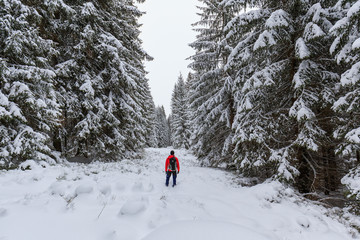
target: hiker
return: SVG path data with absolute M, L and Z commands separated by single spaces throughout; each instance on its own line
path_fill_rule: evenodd
M 176 178 L 178 173 L 179 175 L 180 167 L 178 159 L 178 158 L 175 157 L 174 152 L 175 151 L 171 150 L 170 155 L 166 160 L 165 166 L 166 180 L 166 186 L 170 185 L 169 184 L 169 180 L 172 174 L 173 179 L 173 183 L 172 187 L 174 187 L 176 184 Z

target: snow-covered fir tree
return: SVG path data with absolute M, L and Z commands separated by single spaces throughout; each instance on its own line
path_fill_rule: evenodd
M 101 159 L 117 159 L 133 153 L 148 145 L 154 145 L 154 106 L 145 73 L 143 61 L 151 59 L 142 48 L 139 36 L 139 26 L 137 19 L 143 14 L 134 5 L 134 1 L 117 1 L 113 0 L 84 2 L 45 1 L 39 4 L 32 1 L 23 2 L 11 0 L 0 0 L 1 12 L 0 27 L 2 31 L 0 36 L 2 73 L 1 78 L 6 79 L 1 86 L 2 102 L 7 111 L 4 116 L 10 112 L 14 117 L 7 117 L 2 131 L 6 131 L 6 145 L 12 144 L 8 141 L 17 137 L 17 147 L 2 145 L 4 157 L 16 153 L 21 161 L 27 159 L 44 159 L 54 148 L 62 152 L 65 157 L 80 156 Z
M 335 63 L 327 53 L 331 42 L 328 32 L 332 25 L 330 12 L 326 9 L 331 6 L 331 2 L 327 1 L 321 5 L 319 1 L 301 1 L 295 0 L 284 3 L 276 1 L 266 1 L 258 2 L 259 9 L 242 14 L 233 19 L 228 26 L 229 37 L 239 41 L 232 52 L 226 69 L 235 72 L 235 91 L 237 106 L 236 122 L 234 126 L 236 133 L 234 139 L 236 146 L 234 156 L 237 166 L 250 175 L 262 175 L 266 177 L 276 176 L 288 180 L 294 181 L 296 176 L 298 187 L 305 192 L 317 188 L 327 192 L 331 185 L 332 191 L 337 183 L 329 183 L 330 176 L 336 180 L 336 172 L 332 173 L 324 172 L 337 167 L 336 163 L 332 133 L 334 125 L 332 121 L 334 114 L 331 108 L 334 101 L 334 88 L 338 75 Z
M 223 161 L 230 160 L 231 156 L 232 146 L 231 142 L 232 136 L 231 127 L 234 115 L 233 100 L 231 89 L 232 81 L 224 71 L 223 67 L 229 54 L 228 46 L 225 37 L 224 29 L 227 23 L 238 10 L 232 1 L 201 0 L 200 14 L 201 20 L 193 25 L 198 33 L 196 41 L 189 45 L 196 50 L 196 54 L 189 59 L 193 60 L 189 67 L 194 71 L 190 84 L 191 93 L 189 97 L 190 108 L 193 113 L 191 119 L 193 130 L 192 137 L 192 148 L 194 152 L 200 159 L 204 160 L 204 164 L 216 166 Z
M 291 129 L 291 121 L 288 116 L 288 109 L 291 103 L 289 91 L 291 87 L 291 76 L 287 75 L 291 61 L 291 36 L 294 30 L 291 17 L 286 11 L 268 1 L 264 1 L 260 8 L 240 15 L 231 20 L 226 29 L 228 33 L 227 37 L 235 44 L 225 69 L 233 74 L 234 82 L 234 92 L 237 110 L 233 127 L 235 131 L 234 142 L 236 146 L 234 153 L 235 166 L 250 175 L 270 177 L 276 172 L 277 163 L 275 161 L 285 161 L 281 166 L 283 171 L 289 172 L 294 171 L 286 161 L 286 148 L 288 141 L 288 133 Z
M 170 128 L 169 123 L 166 116 L 165 110 L 163 106 L 159 107 L 156 107 L 155 112 L 156 116 L 155 125 L 156 133 L 157 147 L 167 147 L 171 145 L 170 138 Z
M 69 16 L 65 17 L 71 19 L 71 24 L 55 25 L 54 32 L 61 31 L 74 31 L 74 35 L 60 35 L 59 40 L 61 47 L 61 57 L 56 67 L 61 81 L 60 85 L 63 90 L 64 129 L 66 134 L 62 139 L 63 150 L 69 156 L 81 155 L 87 157 L 116 158 L 128 152 L 133 152 L 145 145 L 146 141 L 146 135 L 151 132 L 151 120 L 148 116 L 151 107 L 149 98 L 151 98 L 142 61 L 149 57 L 141 48 L 141 43 L 138 37 L 139 33 L 137 19 L 142 13 L 133 6 L 133 1 L 110 1 L 102 2 L 94 1 L 85 3 L 76 3 L 69 5 L 75 12 L 73 17 Z M 64 10 L 64 14 L 74 14 Z
M 333 14 L 329 11 L 334 1 L 320 1 L 312 3 L 313 5 L 305 5 L 306 14 L 299 19 L 305 24 L 302 35 L 298 37 L 295 43 L 295 56 L 299 61 L 299 65 L 297 71 L 293 77 L 293 85 L 295 99 L 290 110 L 290 116 L 297 120 L 297 125 L 296 129 L 297 137 L 293 144 L 296 146 L 297 161 L 296 166 L 300 172 L 297 182 L 300 190 L 306 192 L 310 190 L 321 190 L 327 194 L 331 191 L 335 191 L 339 184 L 339 178 L 338 173 L 340 165 L 339 159 L 335 155 L 335 146 L 338 144 L 333 137 L 336 116 L 331 108 L 335 100 L 336 94 L 335 85 L 339 78 L 338 69 L 334 60 L 329 53 L 329 49 L 332 41 L 329 31 L 335 21 Z
M 340 0 L 334 7 L 334 11 L 340 15 L 340 19 L 331 29 L 331 34 L 335 37 L 330 50 L 334 55 L 337 62 L 341 68 L 340 90 L 341 94 L 340 98 L 335 102 L 333 108 L 341 114 L 338 127 L 334 133 L 335 137 L 341 140 L 341 144 L 339 144 L 336 151 L 350 163 L 349 168 L 354 167 L 350 172 L 342 181 L 348 188 L 350 193 L 360 199 L 358 188 L 353 183 L 360 178 L 360 121 L 359 117 L 360 111 L 360 105 L 359 101 L 360 91 L 360 1 L 352 0 Z
M 45 20 L 39 11 L 22 3 L 22 1 L 0 0 L 0 7 L 0 120 L 0 164 L 9 167 L 29 159 L 42 160 L 52 163 L 57 159 L 51 154 L 52 131 L 59 123 L 60 110 L 54 89 L 54 83 L 56 79 L 56 75 L 52 66 L 52 59 L 59 54 L 53 40 L 45 39 L 39 27 Z
M 331 51 L 335 56 L 337 63 L 341 66 L 343 71 L 341 77 L 340 82 L 342 89 L 342 96 L 338 99 L 334 105 L 335 109 L 343 113 L 344 118 L 336 132 L 336 136 L 344 139 L 344 143 L 337 150 L 345 155 L 356 156 L 356 152 L 360 150 L 359 146 L 360 142 L 359 134 L 360 130 L 360 121 L 358 117 L 359 110 L 360 76 L 360 39 L 360 32 L 359 30 L 360 22 L 359 18 L 360 14 L 360 1 L 340 1 L 335 5 L 335 10 L 341 15 L 341 19 L 332 27 L 331 32 L 334 35 L 335 39 L 331 47 Z
M 172 95 L 171 104 L 171 136 L 172 146 L 175 148 L 182 148 L 189 149 L 190 145 L 189 141 L 191 133 L 190 132 L 189 120 L 188 111 L 188 99 L 186 85 L 181 73 L 177 82 L 174 87 Z
M 155 105 L 150 92 L 150 87 L 147 87 L 148 91 L 148 97 L 144 104 L 144 114 L 146 121 L 145 130 L 146 128 L 145 134 L 146 146 L 149 147 L 157 147 L 156 125 L 157 117 Z

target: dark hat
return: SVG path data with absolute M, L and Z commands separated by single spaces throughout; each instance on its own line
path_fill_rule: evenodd
M 170 155 L 174 155 L 174 151 L 172 150 L 171 149 Z

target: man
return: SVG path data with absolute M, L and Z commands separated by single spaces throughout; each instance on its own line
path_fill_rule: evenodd
M 178 158 L 175 157 L 173 149 L 170 153 L 170 155 L 166 160 L 165 166 L 166 178 L 166 186 L 170 185 L 169 184 L 169 180 L 172 174 L 173 181 L 173 185 L 172 186 L 173 188 L 176 184 L 176 177 L 180 170 L 180 166 L 179 163 Z

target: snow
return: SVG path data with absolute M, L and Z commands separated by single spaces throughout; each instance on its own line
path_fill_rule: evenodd
M 336 37 L 329 49 L 331 54 L 334 54 L 335 51 L 338 46 L 341 42 L 341 37 L 337 36 L 339 37 Z
M 326 35 L 322 29 L 316 24 L 312 22 L 310 22 L 305 26 L 304 35 L 306 41 L 309 41 Z
M 1 106 L 5 106 L 9 105 L 9 102 L 7 97 L 1 92 L 0 93 L 0 104 Z
M 351 68 L 341 75 L 341 84 L 344 86 L 351 84 L 351 85 L 355 85 L 360 79 L 360 62 L 356 62 Z
M 265 26 L 269 28 L 284 27 L 288 27 L 289 25 L 289 14 L 283 10 L 281 9 L 274 11 L 271 15 L 267 20 L 265 24 Z
M 7 215 L 7 210 L 4 208 L 0 208 L 0 218 L 3 217 L 5 217 L 6 213 Z
M 37 164 L 36 161 L 32 160 L 28 160 L 24 162 L 19 165 L 19 168 L 23 170 L 30 169 L 28 170 L 35 169 L 36 169 L 40 167 L 41 166 Z
M 356 128 L 350 131 L 350 132 L 346 134 L 345 138 L 349 141 L 355 143 L 360 143 L 360 128 Z
M 92 184 L 90 183 L 86 183 L 84 184 L 83 184 L 79 186 L 75 189 L 75 193 L 77 197 L 78 196 L 84 194 L 88 194 L 92 192 L 93 190 Z
M 48 107 L 47 106 L 47 104 L 41 99 L 37 99 L 36 102 L 37 107 L 42 108 Z
M 247 25 L 251 22 L 255 21 L 262 18 L 268 14 L 269 14 L 268 10 L 267 9 L 263 10 L 255 9 L 257 10 L 251 10 L 241 14 L 235 17 L 227 23 L 227 24 L 224 29 L 224 31 L 228 31 L 231 29 L 242 26 Z
M 355 197 L 358 201 L 360 198 L 360 168 L 354 168 L 345 176 L 341 179 L 342 184 L 346 185 L 350 192 L 349 197 Z M 360 219 L 356 219 L 359 221 L 360 223 Z
M 343 28 L 346 28 L 349 24 L 350 21 L 349 18 L 345 17 L 341 19 L 336 22 L 334 26 L 330 29 L 330 32 L 334 35 L 336 35 L 336 32 Z
M 223 239 L 276 240 L 303 239 L 312 240 L 351 240 L 359 237 L 346 221 L 325 208 L 303 199 L 293 190 L 276 181 L 271 181 L 251 187 L 241 187 L 234 182 L 239 177 L 223 170 L 199 167 L 194 156 L 185 150 L 175 150 L 175 155 L 180 159 L 181 171 L 178 177 L 178 184 L 175 188 L 165 187 L 164 162 L 171 148 L 159 149 L 149 148 L 144 151 L 143 158 L 113 163 L 101 163 L 97 162 L 87 165 L 72 163 L 52 166 L 46 165 L 39 165 L 29 160 L 25 165 L 31 166 L 31 170 L 0 171 L 0 239 L 75 240 L 81 239 L 94 240 L 105 240 L 124 239 L 129 240 L 174 239 L 199 239 L 214 240 Z M 354 222 L 355 216 L 347 214 L 350 220 Z
M 252 230 L 247 228 L 240 225 L 227 222 L 220 221 L 198 220 L 192 220 L 188 221 L 181 221 L 166 225 L 161 227 L 147 236 L 142 240 L 150 240 L 167 239 L 170 235 L 172 240 L 183 240 L 216 239 L 233 239 L 237 237 L 235 236 L 240 236 L 245 239 L 250 240 L 264 240 L 271 239 L 271 236 L 265 235 Z
M 20 95 L 24 93 L 25 94 L 30 94 L 31 91 L 30 91 L 29 87 L 25 84 L 18 81 L 14 81 L 16 82 L 13 82 L 10 92 L 9 96 L 15 96 Z
M 87 16 L 96 15 L 97 11 L 96 7 L 92 4 L 94 3 L 88 2 L 83 5 L 84 6 L 81 12 L 81 14 Z
M 312 119 L 314 116 L 313 112 L 308 108 L 303 106 L 303 107 L 300 108 L 300 110 L 298 110 L 297 115 L 297 120 L 299 121 L 303 118 L 308 119 Z
M 146 201 L 147 203 L 147 198 L 143 198 L 139 199 L 131 199 L 126 202 L 122 207 L 118 215 L 120 216 L 127 215 L 135 215 L 140 213 L 146 210 L 147 206 Z
M 267 30 L 266 30 L 260 34 L 254 45 L 253 50 L 255 51 L 259 49 L 259 48 L 263 48 L 267 46 L 271 46 L 276 44 L 276 42 L 273 35 Z
M 346 101 L 346 97 L 341 97 L 334 103 L 332 108 L 335 110 L 341 109 L 339 108 L 342 106 L 350 104 Z
M 355 40 L 352 45 L 352 50 L 355 50 L 360 48 L 360 38 L 359 38 Z
M 85 79 L 83 84 L 81 85 L 79 89 L 87 94 L 85 95 L 92 98 L 93 96 L 94 98 L 95 91 L 92 86 L 92 82 L 89 75 L 87 73 L 85 76 L 84 74 L 84 79 Z
M 309 11 L 308 9 L 308 14 L 313 15 L 312 21 L 315 22 L 320 22 L 322 19 L 323 10 L 320 3 L 317 3 L 310 7 Z
M 350 18 L 355 17 L 355 18 L 359 16 L 360 12 L 360 0 L 359 0 L 355 3 L 354 3 L 348 11 L 347 13 L 347 17 Z
M 304 59 L 310 57 L 310 52 L 308 48 L 305 43 L 303 38 L 299 38 L 296 42 L 296 47 L 295 45 L 296 51 L 296 56 L 300 59 Z

